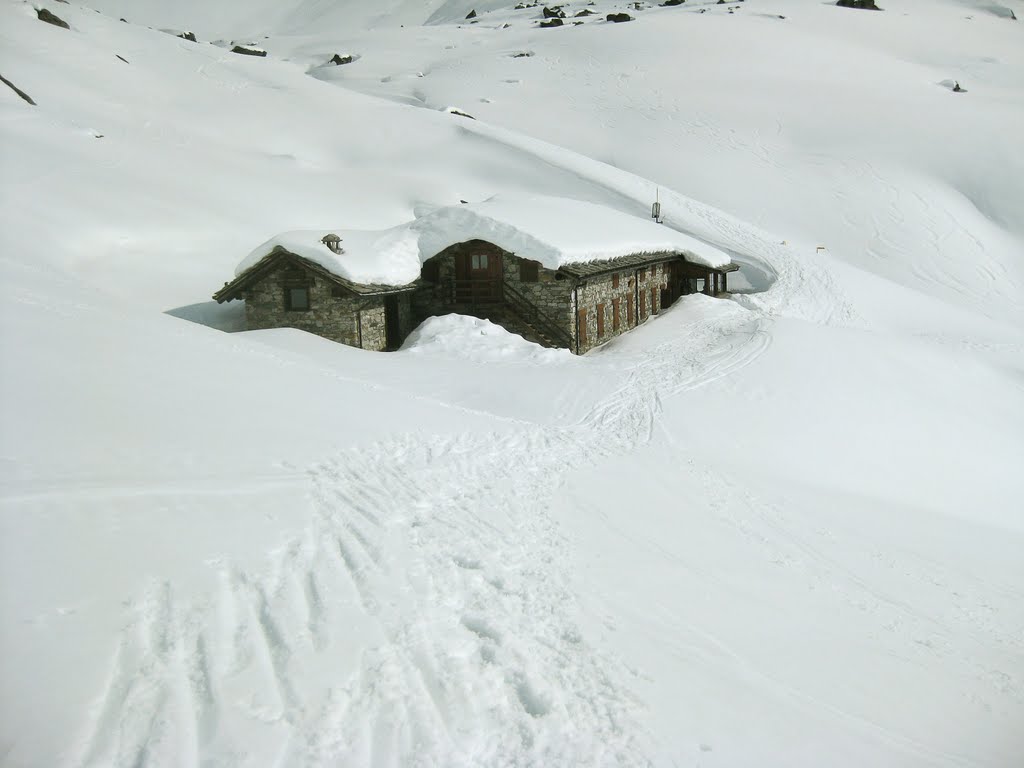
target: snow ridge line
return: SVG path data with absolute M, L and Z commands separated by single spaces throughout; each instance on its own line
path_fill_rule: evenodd
M 407 435 L 334 457 L 309 469 L 311 521 L 303 535 L 274 554 L 267 573 L 248 573 L 222 563 L 219 593 L 202 601 L 179 599 L 172 584 L 153 584 L 131 608 L 135 619 L 122 635 L 107 684 L 70 766 L 239 764 L 240 755 L 277 755 L 276 765 L 373 764 L 444 766 L 571 764 L 645 766 L 653 748 L 637 719 L 638 704 L 630 689 L 634 672 L 595 648 L 574 619 L 572 551 L 550 509 L 568 471 L 637 449 L 652 439 L 662 398 L 710 383 L 754 360 L 767 346 L 766 320 L 737 307 L 723 317 L 695 324 L 640 363 L 624 350 L 625 380 L 577 424 L 553 428 L 522 424 L 498 434 L 466 434 L 446 439 Z M 265 745 L 239 741 L 239 734 L 251 734 L 258 723 Z

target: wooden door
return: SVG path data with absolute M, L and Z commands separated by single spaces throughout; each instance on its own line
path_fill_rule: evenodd
M 645 290 L 641 290 L 639 293 L 639 321 L 646 319 L 647 313 L 647 308 L 646 304 L 647 294 Z
M 617 333 L 620 329 L 620 299 L 615 297 L 612 301 L 612 325 L 613 333 Z
M 384 297 L 385 328 L 386 348 L 390 350 L 398 349 L 402 343 L 400 323 L 399 302 L 399 297 L 396 295 L 389 295 Z
M 597 336 L 598 340 L 602 339 L 604 336 L 605 304 L 599 303 L 596 308 L 597 312 L 597 320 L 596 324 L 597 328 Z
M 461 303 L 475 304 L 500 302 L 502 298 L 502 254 L 496 250 L 480 248 L 458 253 L 455 260 L 456 300 Z
M 577 335 L 578 347 L 580 349 L 585 349 L 588 343 L 587 336 L 587 309 L 578 309 L 578 331 Z

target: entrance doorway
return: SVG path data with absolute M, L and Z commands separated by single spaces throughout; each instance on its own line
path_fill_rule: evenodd
M 481 249 L 457 253 L 455 260 L 455 290 L 457 303 L 480 304 L 496 303 L 502 301 L 502 255 L 495 249 Z
M 401 345 L 402 341 L 399 305 L 399 299 L 398 295 L 386 295 L 384 299 L 385 329 L 386 347 L 389 351 L 398 349 Z

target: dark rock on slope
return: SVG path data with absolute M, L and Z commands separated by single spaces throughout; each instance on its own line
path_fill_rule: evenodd
M 836 5 L 840 7 L 844 7 L 860 9 L 879 10 L 883 10 L 875 4 L 874 0 L 837 0 Z
M 47 23 L 66 29 L 70 29 L 69 24 L 45 8 L 37 9 L 37 15 L 38 19 Z

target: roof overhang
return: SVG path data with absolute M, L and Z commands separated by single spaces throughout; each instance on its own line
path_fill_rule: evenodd
M 663 252 L 637 253 L 602 261 L 562 265 L 558 271 L 574 278 L 583 279 L 626 270 L 642 268 L 654 264 L 669 261 L 680 261 L 687 273 L 691 267 L 693 272 L 705 275 L 711 272 L 730 272 L 738 270 L 739 266 L 732 263 L 719 267 L 712 267 L 688 261 L 686 252 L 663 251 Z
M 333 273 L 318 263 L 297 255 L 280 246 L 276 246 L 270 252 L 251 267 L 224 286 L 211 297 L 219 303 L 242 298 L 245 290 L 261 281 L 285 264 L 294 264 L 322 278 L 330 284 L 343 289 L 357 296 L 373 296 L 407 292 L 416 288 L 415 283 L 397 286 L 355 283 Z

